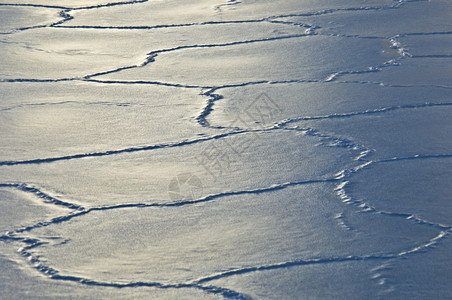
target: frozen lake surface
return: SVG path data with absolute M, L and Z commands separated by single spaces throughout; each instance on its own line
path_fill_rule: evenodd
M 452 299 L 452 2 L 448 0 L 278 0 L 137 0 L 133 1 L 95 0 L 0 0 L 0 299 L 85 299 L 89 298 L 164 299 Z

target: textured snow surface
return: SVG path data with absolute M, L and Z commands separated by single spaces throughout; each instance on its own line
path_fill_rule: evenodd
M 107 299 L 446 299 L 452 296 L 452 117 L 452 3 L 448 0 L 300 0 L 199 0 L 52 1 L 0 0 L 0 299 Z

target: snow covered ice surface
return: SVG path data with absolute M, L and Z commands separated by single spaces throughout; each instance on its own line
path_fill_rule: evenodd
M 99 298 L 162 299 L 452 299 L 452 21 L 451 0 L 284 0 L 280 1 L 260 0 L 117 0 L 0 0 L 0 299 L 95 299 Z

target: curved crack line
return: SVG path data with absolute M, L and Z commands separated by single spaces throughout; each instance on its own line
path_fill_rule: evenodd
M 320 11 L 312 13 L 291 14 L 287 15 L 275 16 L 268 18 L 283 18 L 292 17 L 317 16 L 326 14 L 330 14 L 338 12 L 344 12 L 367 11 L 378 11 L 387 10 L 398 9 L 408 3 L 413 2 L 424 1 L 426 0 L 394 0 L 395 4 L 391 5 L 382 6 L 378 7 L 379 6 L 373 7 L 371 6 L 367 7 L 347 8 L 327 9 Z M 373 37 L 371 36 L 367 37 L 357 36 L 353 36 L 359 38 L 381 38 L 379 37 Z M 313 28 L 317 28 L 313 24 Z M 352 37 L 351 35 L 347 37 Z M 298 24 L 293 24 L 296 25 Z M 448 33 L 450 32 L 445 32 Z
M 307 17 L 324 15 L 328 14 L 332 14 L 340 12 L 345 12 L 368 11 L 379 11 L 386 10 L 397 9 L 409 1 L 399 0 L 396 4 L 388 6 L 389 5 L 383 6 L 368 6 L 343 8 L 339 8 L 325 9 L 317 11 L 300 13 L 296 13 L 276 15 L 270 16 L 266 18 L 268 19 L 288 18 L 293 17 Z
M 192 89 L 210 90 L 212 89 L 216 90 L 221 88 L 238 87 L 251 85 L 266 84 L 270 84 L 274 85 L 278 84 L 299 83 L 326 83 L 321 80 L 301 79 L 283 80 L 277 81 L 263 80 L 247 82 L 233 84 L 229 84 L 214 86 L 209 86 L 191 85 L 176 83 L 172 83 L 157 81 L 137 80 L 133 81 L 119 80 L 111 80 L 89 79 L 74 78 L 69 80 L 79 80 L 83 81 L 99 83 L 104 84 L 129 84 L 131 85 L 135 84 L 140 85 L 156 85 L 174 87 Z M 22 81 L 34 81 L 34 79 L 14 79 L 9 82 Z M 7 80 L 0 79 L 0 83 L 3 82 L 7 82 Z M 50 80 L 53 82 L 54 80 Z
M 236 41 L 227 43 L 215 44 L 206 44 L 181 46 L 165 49 L 161 49 L 149 52 L 144 62 L 137 65 L 125 66 L 105 71 L 86 75 L 82 77 L 63 78 L 55 79 L 34 79 L 30 78 L 0 79 L 0 83 L 3 82 L 52 82 L 75 81 L 85 81 L 106 84 L 144 84 L 186 88 L 200 88 L 202 89 L 213 88 L 213 86 L 208 86 L 190 85 L 178 83 L 173 83 L 154 81 L 147 81 L 143 80 L 133 81 L 109 80 L 104 80 L 92 79 L 95 77 L 120 72 L 126 70 L 143 67 L 155 61 L 155 59 L 160 53 L 164 53 L 182 50 L 190 49 L 207 48 L 224 47 L 247 44 L 272 41 L 287 39 L 301 38 L 311 36 L 315 34 L 308 34 L 304 33 L 302 34 L 281 36 L 264 38 L 260 39 L 241 41 Z M 287 80 L 285 81 L 279 81 L 280 82 L 309 82 L 309 80 Z M 236 84 L 235 86 L 245 85 L 246 83 L 242 84 Z M 257 83 L 263 83 L 264 81 L 260 81 Z M 279 82 L 274 80 L 275 83 Z M 265 82 L 273 83 L 269 81 Z
M 203 88 L 208 90 L 200 94 L 208 97 L 208 99 L 200 114 L 196 117 L 197 123 L 203 127 L 206 127 L 214 129 L 222 129 L 227 128 L 222 126 L 212 126 L 207 118 L 213 110 L 214 103 L 225 98 L 222 95 L 214 92 L 220 89 L 231 88 L 243 87 L 252 85 L 269 84 L 280 84 L 295 83 L 299 83 L 314 82 L 310 80 L 301 80 L 279 81 L 274 81 L 262 80 L 260 81 L 254 81 L 242 83 L 234 84 L 228 84 L 219 86 L 211 87 L 207 87 Z
M 9 3 L 0 3 L 0 6 L 4 6 L 21 7 L 31 7 L 42 8 L 59 9 L 63 10 L 70 9 L 70 8 L 62 6 L 45 5 L 35 4 L 28 3 L 28 4 Z
M 241 87 L 250 85 L 267 84 L 305 83 L 325 83 L 334 82 L 342 75 L 348 74 L 376 72 L 380 71 L 379 67 L 372 68 L 366 71 L 347 71 L 335 73 L 331 75 L 325 80 L 298 80 L 276 81 L 272 81 L 264 80 L 252 82 L 211 87 L 206 87 L 204 88 L 210 88 L 210 90 L 201 94 L 207 96 L 210 98 L 207 102 L 202 111 L 196 118 L 199 124 L 204 127 L 209 127 L 215 129 L 222 129 L 225 127 L 219 126 L 211 126 L 207 118 L 213 110 L 214 103 L 225 98 L 222 95 L 214 92 L 220 89 L 234 87 Z M 304 117 L 286 121 L 278 124 L 278 126 L 283 126 L 289 123 L 306 120 L 324 119 L 323 115 L 318 117 Z M 405 108 L 412 108 L 407 106 L 404 107 L 400 106 L 398 107 L 377 109 L 372 112 L 374 113 L 378 113 L 390 110 Z M 415 106 L 419 107 L 437 105 L 439 106 L 444 105 L 451 105 L 452 103 L 440 103 L 436 104 L 426 103 Z M 342 117 L 356 115 L 354 114 L 336 114 L 337 117 Z M 406 50 L 401 50 L 403 58 L 409 54 L 404 54 Z M 362 82 L 338 82 L 341 83 L 364 83 Z M 410 87 L 408 86 L 394 86 L 389 87 Z M 377 82 L 371 84 L 383 85 Z M 448 87 L 440 86 L 443 88 L 450 88 Z M 356 113 L 360 115 L 365 113 Z M 333 115 L 327 117 L 331 118 Z
M 82 78 L 43 79 L 0 79 L 0 82 L 54 82 L 80 80 L 89 81 L 106 84 L 146 84 L 167 86 L 189 88 L 215 88 L 212 86 L 203 86 L 189 85 L 177 83 L 169 83 L 154 81 L 131 81 L 109 80 L 96 80 L 91 78 L 93 77 L 115 73 L 126 70 L 136 68 L 143 67 L 152 62 L 154 62 L 159 53 L 163 53 L 187 49 L 202 48 L 224 47 L 257 42 L 262 42 L 282 39 L 295 38 L 319 35 L 313 32 L 296 35 L 292 35 L 269 38 L 253 40 L 230 42 L 231 43 L 180 46 L 166 49 L 161 49 L 149 52 L 146 59 L 142 64 L 129 66 L 125 66 L 110 70 L 87 75 Z M 344 71 L 333 73 L 323 80 L 296 80 L 274 81 L 261 81 L 256 83 L 268 83 L 272 84 L 296 82 L 330 82 L 335 81 L 341 76 L 349 74 L 363 74 L 373 72 L 379 72 L 383 68 L 398 65 L 399 60 L 407 56 L 412 57 L 400 44 L 397 40 L 399 34 L 394 37 L 388 38 L 394 48 L 398 50 L 400 57 L 391 60 L 379 66 L 370 66 L 367 70 L 355 71 Z M 379 82 L 353 82 L 364 84 L 376 84 L 390 86 Z M 65 16 L 64 11 L 61 16 Z M 221 86 L 216 86 L 216 88 L 221 88 Z M 394 86 L 395 87 L 405 87 L 403 86 Z M 238 84 L 234 86 L 239 86 L 242 84 Z M 349 36 L 354 38 L 354 36 Z
M 306 28 L 306 32 L 307 34 L 311 34 L 315 33 L 320 34 L 314 31 L 321 28 L 321 27 L 311 24 L 296 22 L 288 21 L 276 20 L 268 18 L 265 20 L 270 23 L 277 24 L 281 24 L 294 26 L 304 28 Z
M 343 181 L 337 186 L 335 190 L 337 194 L 343 203 L 357 207 L 361 210 L 362 213 L 369 213 L 391 217 L 401 218 L 407 220 L 411 223 L 430 227 L 439 230 L 444 231 L 444 230 L 448 231 L 452 230 L 452 226 L 444 224 L 432 222 L 421 218 L 411 213 L 402 213 L 394 212 L 390 211 L 380 210 L 370 205 L 362 200 L 357 200 L 348 195 L 345 190 L 346 186 L 351 182 L 349 181 Z
M 245 133 L 246 131 L 242 130 L 238 131 L 224 133 L 202 138 L 187 140 L 171 143 L 165 143 L 159 144 L 134 147 L 115 150 L 110 150 L 102 152 L 81 153 L 77 154 L 62 156 L 43 158 L 34 159 L 18 161 L 0 161 L 0 166 L 26 165 L 33 164 L 37 164 L 50 163 L 59 161 L 76 159 L 94 157 L 100 157 L 121 154 L 126 153 L 130 153 L 153 150 L 177 147 L 189 145 L 222 138 L 233 135 Z
M 237 20 L 215 21 L 195 22 L 191 23 L 173 24 L 161 24 L 150 26 L 115 26 L 83 25 L 64 25 L 60 26 L 61 24 L 52 27 L 58 28 L 89 29 L 153 29 L 160 28 L 183 27 L 202 25 L 246 23 L 255 23 L 264 22 L 285 24 L 298 26 L 299 27 L 306 27 L 309 29 L 317 29 L 306 24 L 298 24 L 295 22 L 275 20 L 275 19 L 282 18 L 305 16 L 316 16 L 345 11 L 354 11 L 383 10 L 397 8 L 401 5 L 399 3 L 392 6 L 374 7 L 337 8 L 339 9 L 327 9 L 319 11 L 302 13 L 275 15 L 253 19 Z M 97 7 L 67 8 L 69 10 L 77 10 L 99 8 L 103 6 Z M 148 2 L 146 0 L 141 2 Z
M 452 158 L 452 154 L 439 154 L 435 155 L 418 155 L 403 157 L 395 157 L 387 159 L 385 159 L 373 162 L 376 164 L 383 163 L 387 163 L 401 161 L 412 160 L 431 159 L 437 159 Z
M 12 79 L 0 79 L 0 83 L 4 82 L 5 83 L 24 82 L 29 82 L 34 83 L 32 82 L 39 83 L 53 83 L 60 82 L 75 81 L 79 81 L 83 79 L 79 78 L 69 78 L 49 79 L 43 79 L 25 78 L 16 78 Z
M 247 44 L 272 41 L 279 40 L 297 38 L 308 37 L 318 35 L 317 33 L 310 31 L 301 34 L 273 37 L 259 39 L 218 44 L 209 44 L 193 45 L 181 46 L 165 49 L 161 49 L 149 52 L 146 59 L 142 64 L 129 66 L 125 66 L 84 76 L 83 79 L 91 79 L 94 77 L 106 75 L 136 68 L 144 67 L 150 63 L 155 62 L 156 57 L 160 54 L 182 50 L 193 49 L 199 49 L 221 47 L 226 47 Z M 318 80 L 316 81 L 331 82 L 335 81 L 344 75 L 355 74 L 362 74 L 381 71 L 382 68 L 397 66 L 400 60 L 411 55 L 400 44 L 396 39 L 396 36 L 388 39 L 393 46 L 400 54 L 400 56 L 386 62 L 381 65 L 368 67 L 368 69 L 364 70 L 343 71 L 332 73 L 323 80 Z M 370 37 L 370 39 L 374 39 L 374 37 Z
M 325 82 L 330 82 L 337 81 L 341 77 L 346 75 L 350 75 L 359 74 L 357 75 L 372 73 L 376 73 L 381 71 L 382 69 L 390 67 L 399 66 L 401 61 L 407 57 L 413 57 L 402 44 L 398 40 L 398 35 L 393 37 L 385 38 L 391 44 L 391 48 L 397 50 L 399 56 L 395 58 L 389 60 L 380 65 L 373 66 L 369 66 L 367 69 L 363 70 L 341 71 L 333 73 L 326 77 Z M 369 38 L 374 39 L 374 36 Z M 345 35 L 341 37 L 346 37 Z
M 43 264 L 38 257 L 33 256 L 30 250 L 48 243 L 36 238 L 26 237 L 17 237 L 16 234 L 21 233 L 28 232 L 41 227 L 57 224 L 71 220 L 73 218 L 85 215 L 92 212 L 134 207 L 136 208 L 153 207 L 175 207 L 200 203 L 214 200 L 219 198 L 238 195 L 251 194 L 259 194 L 287 188 L 292 186 L 310 184 L 333 182 L 337 180 L 333 179 L 325 179 L 285 183 L 278 185 L 273 185 L 269 187 L 260 189 L 226 192 L 207 196 L 198 200 L 158 204 L 144 204 L 140 203 L 115 205 L 111 206 L 95 207 L 73 213 L 63 216 L 55 218 L 48 222 L 40 222 L 34 225 L 18 229 L 0 236 L 0 241 L 14 241 L 26 244 L 18 250 L 22 257 L 26 258 L 32 267 L 44 275 L 54 280 L 70 281 L 88 285 L 119 287 L 117 288 L 136 287 L 175 288 L 195 288 L 203 290 L 209 293 L 219 294 L 228 298 L 241 299 L 249 299 L 242 294 L 232 290 L 220 287 L 212 286 L 207 286 L 194 283 L 190 284 L 185 283 L 177 284 L 165 284 L 153 282 L 107 283 L 80 277 L 67 275 L 60 275 L 58 270 Z M 17 187 L 26 186 L 23 184 L 0 184 L 0 186 Z M 40 190 L 33 188 L 28 188 L 23 191 L 35 193 Z
M 126 70 L 143 67 L 155 61 L 157 56 L 162 53 L 166 53 L 183 50 L 194 49 L 216 48 L 221 47 L 226 47 L 240 45 L 256 43 L 273 41 L 306 37 L 311 35 L 304 34 L 297 34 L 284 36 L 272 37 L 251 40 L 228 42 L 230 43 L 207 44 L 191 45 L 172 47 L 174 48 L 161 49 L 149 52 L 145 60 L 142 64 L 129 66 L 125 66 L 110 70 L 87 75 L 82 78 L 86 79 L 90 79 L 93 77 L 116 73 Z
M 21 241 L 29 245 L 19 248 L 18 253 L 27 260 L 30 265 L 41 274 L 53 280 L 60 281 L 72 282 L 89 286 L 113 287 L 116 288 L 127 288 L 146 287 L 162 289 L 178 289 L 189 288 L 201 290 L 207 293 L 222 296 L 228 299 L 249 299 L 242 294 L 233 290 L 221 287 L 213 286 L 212 285 L 208 286 L 196 284 L 177 283 L 173 284 L 168 284 L 157 282 L 146 282 L 142 281 L 125 283 L 115 282 L 104 282 L 82 277 L 69 275 L 61 275 L 59 271 L 52 267 L 44 264 L 40 261 L 39 257 L 33 256 L 31 250 L 38 247 L 46 244 L 46 242 L 30 239 L 26 241 Z
M 355 199 L 347 193 L 346 186 L 351 182 L 350 179 L 353 175 L 371 166 L 383 163 L 387 163 L 410 160 L 437 159 L 448 159 L 452 158 L 452 154 L 439 154 L 437 155 L 417 155 L 409 157 L 396 157 L 389 159 L 385 159 L 377 161 L 368 161 L 359 166 L 352 169 L 343 170 L 335 175 L 337 180 L 342 180 L 335 188 L 336 193 L 343 203 L 360 208 L 363 213 L 371 213 L 384 215 L 394 217 L 402 218 L 414 223 L 431 227 L 441 230 L 452 231 L 452 225 L 437 223 L 421 218 L 412 213 L 402 213 L 380 210 L 370 205 L 361 199 Z
M 437 236 L 425 243 L 403 251 L 394 254 L 382 255 L 354 256 L 339 257 L 322 259 L 300 260 L 269 265 L 250 267 L 226 271 L 201 278 L 188 284 L 190 286 L 200 285 L 210 281 L 226 277 L 248 273 L 252 272 L 261 271 L 305 265 L 353 261 L 382 260 L 397 258 L 421 252 L 432 247 L 447 236 L 452 229 L 452 227 L 439 226 L 422 220 L 416 220 L 418 223 L 431 226 L 433 225 L 437 228 L 442 230 Z M 31 253 L 21 249 L 21 254 L 29 259 L 36 269 L 53 279 L 60 280 L 68 280 L 91 285 L 104 284 L 96 281 L 79 277 L 66 276 L 53 273 L 55 270 L 49 267 L 43 265 L 33 258 Z M 274 186 L 264 189 L 217 194 L 206 197 L 206 200 L 238 194 L 260 193 L 287 187 L 296 184 L 304 184 L 322 182 L 333 182 L 339 180 L 339 178 L 334 178 L 325 180 L 285 184 L 278 186 Z M 155 283 L 131 282 L 133 283 L 121 284 L 122 287 L 147 286 L 166 288 L 175 288 L 177 285 L 162 285 Z M 107 210 L 129 207 L 148 207 L 153 205 L 139 204 L 127 204 L 114 206 L 93 208 L 89 211 Z M 32 238 L 20 238 L 11 236 L 10 239 L 33 245 L 29 249 L 43 245 L 45 243 Z M 397 214 L 377 211 L 374 213 L 389 214 L 393 216 L 402 217 L 406 219 L 415 219 L 414 215 L 404 214 Z M 71 216 L 70 218 L 86 214 L 88 211 Z M 174 203 L 164 206 L 180 206 Z M 197 203 L 192 201 L 190 204 Z M 38 225 L 42 226 L 43 222 Z M 185 205 L 190 203 L 187 201 Z M 447 156 L 452 158 L 452 155 Z M 181 285 L 186 286 L 186 284 Z
M 203 277 L 187 283 L 167 284 L 156 282 L 133 282 L 125 283 L 103 282 L 81 277 L 66 275 L 60 275 L 57 270 L 49 266 L 44 265 L 40 260 L 31 253 L 31 250 L 45 244 L 45 242 L 38 239 L 28 238 L 20 238 L 12 236 L 9 238 L 23 243 L 27 245 L 17 250 L 21 255 L 28 260 L 32 267 L 44 275 L 54 280 L 71 281 L 86 285 L 97 286 L 105 286 L 122 288 L 131 287 L 152 287 L 164 289 L 167 288 L 195 288 L 203 290 L 209 293 L 218 294 L 227 297 L 245 297 L 243 294 L 227 289 L 214 286 L 205 286 L 204 284 L 211 281 L 228 277 L 261 271 L 265 271 L 306 265 L 338 263 L 353 261 L 385 260 L 394 259 L 416 254 L 434 246 L 447 237 L 450 233 L 452 229 L 450 226 L 447 230 L 443 230 L 436 236 L 425 243 L 421 244 L 409 249 L 394 253 L 380 255 L 350 256 L 339 257 L 304 259 L 267 265 L 263 265 L 250 267 L 246 267 L 222 272 Z M 3 235 L 0 239 L 5 240 Z
M 97 5 L 93 6 L 71 7 L 66 6 L 50 5 L 27 3 L 20 4 L 22 3 L 0 3 L 0 6 L 4 6 L 25 7 L 48 8 L 60 9 L 69 11 L 76 10 L 85 10 L 99 8 L 104 7 L 108 7 L 122 5 L 128 5 L 138 3 L 143 3 L 148 1 L 150 0 L 133 0 L 131 1 L 114 2 L 110 3 Z
M 336 193 L 342 203 L 353 205 L 365 213 L 371 213 L 395 217 L 402 218 L 414 223 L 431 227 L 442 231 L 439 237 L 441 238 L 452 231 L 452 225 L 448 225 L 432 222 L 421 218 L 411 213 L 401 213 L 379 210 L 372 206 L 362 200 L 353 199 L 345 190 L 345 186 L 350 183 L 349 178 L 364 169 L 374 164 L 387 163 L 409 160 L 430 159 L 447 159 L 452 158 L 452 154 L 439 154 L 435 155 L 416 155 L 408 157 L 395 157 L 388 159 L 384 159 L 377 161 L 369 160 L 358 166 L 351 169 L 346 169 L 336 174 L 335 179 L 342 181 L 335 188 Z M 340 145 L 361 151 L 361 154 L 354 160 L 360 160 L 370 154 L 373 150 L 352 141 L 342 139 L 338 137 L 326 135 L 310 128 L 287 128 L 284 126 L 293 121 L 292 119 L 278 123 L 278 127 L 284 128 L 290 130 L 299 130 L 315 136 L 333 139 L 338 139 Z M 383 108 L 356 113 L 335 115 L 328 116 L 314 117 L 316 119 L 349 117 L 366 114 L 372 114 L 403 109 L 411 109 L 440 106 L 451 106 L 452 103 L 426 103 L 422 104 L 407 105 Z M 419 246 L 413 250 L 406 251 L 405 254 L 411 253 L 426 247 Z M 429 246 L 435 244 L 436 238 L 431 241 L 433 242 L 426 244 Z M 337 144 L 332 145 L 337 147 Z
M 341 118 L 347 118 L 362 115 L 369 115 L 378 114 L 386 112 L 404 109 L 412 109 L 428 107 L 445 106 L 452 106 L 452 103 L 423 103 L 421 104 L 395 106 L 357 112 L 338 114 L 334 114 L 322 116 L 312 116 L 289 119 L 275 123 L 273 126 L 262 129 L 246 130 L 238 128 L 234 128 L 235 131 L 223 133 L 207 137 L 190 140 L 186 140 L 172 143 L 165 143 L 153 145 L 140 146 L 128 148 L 100 152 L 82 153 L 70 155 L 35 159 L 16 161 L 0 161 L 0 166 L 26 165 L 33 164 L 51 163 L 59 161 L 95 157 L 99 157 L 129 153 L 177 147 L 189 145 L 223 138 L 234 135 L 261 132 L 265 132 L 282 129 L 286 130 L 291 128 L 284 127 L 291 123 L 302 121 Z M 213 104 L 208 104 L 201 114 L 197 118 L 198 122 L 203 122 L 202 118 L 206 118 Z M 298 128 L 298 130 L 304 131 L 308 133 L 314 131 L 307 129 Z M 206 120 L 205 126 L 209 126 Z M 292 128 L 292 130 L 297 130 L 297 128 Z
M 406 252 L 406 253 L 410 253 L 418 251 L 415 249 L 413 250 L 408 251 L 410 252 Z M 405 255 L 404 253 L 403 255 Z
M 109 7 L 121 5 L 128 5 L 147 2 L 149 0 L 133 0 L 131 1 L 116 2 L 98 5 L 75 8 L 68 7 L 47 5 L 29 4 L 0 4 L 0 6 L 26 7 L 44 8 L 55 9 L 62 9 L 59 13 L 61 20 L 53 23 L 47 24 L 30 26 L 26 27 L 17 28 L 9 32 L 4 33 L 0 33 L 0 34 L 4 35 L 8 35 L 20 32 L 34 29 L 47 28 L 57 28 L 61 25 L 75 18 L 69 14 L 71 11 L 95 9 L 105 7 Z
M 355 256 L 352 255 L 340 257 L 314 258 L 310 259 L 303 259 L 272 264 L 247 267 L 240 268 L 217 273 L 197 279 L 187 283 L 165 284 L 157 282 L 130 282 L 126 283 L 104 282 L 76 276 L 66 275 L 60 275 L 57 270 L 49 266 L 42 264 L 38 257 L 33 256 L 31 250 L 37 247 L 41 246 L 46 243 L 36 240 L 28 240 L 29 245 L 21 248 L 17 251 L 28 260 L 32 267 L 44 275 L 54 280 L 69 281 L 92 286 L 104 286 L 121 288 L 134 287 L 151 287 L 163 289 L 173 288 L 177 289 L 182 288 L 193 288 L 200 289 L 209 293 L 219 294 L 227 298 L 244 299 L 248 299 L 242 294 L 232 290 L 211 285 L 207 286 L 203 284 L 216 280 L 238 275 L 280 269 L 285 269 L 293 267 L 309 265 L 370 261 L 398 259 L 417 254 L 435 246 L 447 237 L 451 233 L 450 229 L 440 233 L 425 243 L 403 251 L 388 254 Z
M 100 152 L 82 153 L 70 155 L 26 160 L 12 161 L 0 161 L 0 166 L 30 165 L 37 164 L 42 164 L 77 159 L 97 157 L 101 157 L 113 155 L 118 155 L 126 153 L 131 153 L 178 147 L 190 145 L 224 138 L 236 135 L 252 133 L 268 132 L 275 130 L 287 130 L 278 126 L 277 126 L 260 129 L 248 129 L 248 130 L 237 128 L 233 131 L 228 132 L 206 137 L 190 140 L 186 140 L 178 142 L 134 147 L 115 150 L 111 150 Z
M 325 258 L 316 258 L 308 260 L 298 260 L 266 265 L 241 268 L 218 273 L 192 281 L 192 284 L 201 284 L 212 281 L 228 277 L 250 273 L 279 269 L 284 269 L 292 267 L 310 265 L 323 264 L 340 263 L 354 261 L 362 261 L 381 260 L 396 259 L 416 254 L 426 249 L 431 248 L 444 239 L 451 233 L 451 229 L 445 231 L 441 231 L 438 235 L 433 238 L 426 243 L 407 250 L 396 253 L 383 255 L 350 256 Z
M 394 84 L 390 84 L 382 82 L 374 81 L 360 81 L 356 80 L 352 81 L 345 80 L 343 81 L 335 81 L 336 83 L 345 84 L 363 84 L 376 85 L 384 87 L 404 88 L 423 87 L 435 88 L 448 89 L 452 89 L 452 86 L 443 85 L 429 84 L 416 84 L 412 85 Z
M 340 113 L 321 116 L 310 116 L 294 118 L 291 118 L 275 123 L 274 127 L 281 128 L 289 124 L 304 121 L 352 117 L 360 115 L 365 115 L 378 114 L 386 112 L 407 109 L 412 109 L 428 107 L 443 106 L 452 106 L 452 102 L 440 102 L 438 103 L 431 102 L 409 105 L 403 105 L 373 109 L 360 112 Z M 216 129 L 223 129 L 228 128 L 221 126 L 212 126 L 207 119 L 210 114 L 213 110 L 214 103 L 225 98 L 224 96 L 215 92 L 220 89 L 235 87 L 242 87 L 250 85 L 269 84 L 277 84 L 296 83 L 294 82 L 285 82 L 258 81 L 254 82 L 250 82 L 241 84 L 219 86 L 211 88 L 206 92 L 201 94 L 209 97 L 209 98 L 201 113 L 195 118 L 201 126 Z M 304 81 L 299 83 L 314 83 L 317 81 Z
M 325 141 L 320 144 L 325 147 L 332 147 L 343 148 L 359 152 L 357 156 L 353 158 L 355 161 L 359 161 L 371 154 L 375 152 L 375 150 L 371 149 L 364 145 L 359 144 L 347 139 L 323 133 L 313 128 L 303 127 L 304 128 L 298 127 L 294 128 L 280 127 L 281 130 L 291 131 L 295 131 L 303 133 L 305 135 L 315 137 Z
M 64 27 L 61 25 L 75 18 L 69 14 L 72 11 L 87 10 L 123 5 L 130 5 L 148 2 L 148 0 L 133 0 L 131 1 L 115 2 L 111 3 L 81 7 L 77 7 L 52 6 L 29 4 L 0 4 L 4 6 L 24 6 L 61 9 L 60 15 L 64 18 L 57 22 L 45 25 L 40 25 L 21 28 L 9 33 L 0 33 L 3 34 L 11 34 L 15 32 L 41 28 L 53 28 Z M 289 14 L 275 15 L 262 18 L 255 20 L 248 20 L 236 21 L 239 22 L 257 22 L 268 21 L 272 23 L 273 19 L 282 18 L 302 16 L 316 16 L 345 11 L 364 11 L 373 10 L 380 11 L 378 10 L 396 9 L 405 4 L 406 0 L 399 0 L 397 3 L 391 6 L 371 7 L 363 7 L 345 8 L 329 9 L 313 12 Z M 92 26 L 93 29 L 108 29 L 98 26 Z M 89 28 L 87 27 L 67 26 L 70 28 Z M 176 24 L 169 24 L 169 26 L 179 26 Z M 190 26 L 190 24 L 180 24 L 183 26 Z M 155 25 L 158 26 L 168 26 L 165 24 L 161 25 Z M 235 21 L 227 21 L 231 23 Z
M 68 15 L 67 14 L 65 10 L 61 11 L 60 11 L 59 15 L 62 19 L 56 22 L 51 23 L 49 24 L 45 24 L 29 26 L 16 28 L 11 30 L 7 32 L 0 32 L 1 35 L 11 35 L 18 32 L 21 32 L 34 29 L 47 28 L 51 27 L 58 24 L 63 23 L 71 19 L 72 17 Z
M 452 34 L 452 31 L 438 31 L 436 32 L 427 32 L 409 33 L 404 33 L 398 34 L 398 37 L 402 37 L 413 36 L 417 36 L 434 35 L 448 35 Z
M 83 81 L 104 84 L 115 84 L 136 85 L 153 85 L 157 86 L 174 87 L 178 88 L 195 89 L 205 89 L 212 88 L 209 86 L 187 85 L 186 84 L 170 83 L 166 82 L 152 81 L 139 80 L 133 81 L 113 80 L 109 80 L 87 79 L 81 79 L 81 81 Z
M 379 114 L 387 112 L 408 109 L 416 109 L 420 108 L 433 107 L 452 106 L 452 102 L 441 102 L 437 103 L 431 102 L 426 102 L 426 103 L 407 105 L 403 105 L 387 107 L 380 108 L 358 112 L 345 113 L 341 113 L 321 116 L 311 116 L 295 118 L 291 118 L 277 123 L 276 122 L 277 126 L 282 127 L 287 125 L 293 123 L 301 121 L 320 120 L 324 119 L 347 118 L 363 115 L 370 115 Z
M 207 127 L 212 128 L 209 121 L 208 122 L 207 118 L 213 110 L 214 103 L 224 98 L 222 95 L 214 93 L 216 89 L 217 88 L 213 88 L 208 91 L 202 94 L 203 95 L 208 96 L 209 98 L 206 103 L 206 104 L 202 110 L 202 112 L 196 117 L 197 123 L 203 127 Z M 222 127 L 213 127 L 219 129 Z
M 60 200 L 54 197 L 53 197 L 39 189 L 35 187 L 30 186 L 24 183 L 0 183 L 0 188 L 13 188 L 26 193 L 30 193 L 36 196 L 44 201 L 44 203 L 49 203 L 53 204 L 57 206 L 61 206 L 67 208 L 77 210 L 85 210 L 85 208 L 79 205 L 72 203 Z
M 69 14 L 70 10 L 71 9 L 64 9 L 66 10 L 61 10 L 59 13 L 60 18 L 61 16 L 61 20 L 58 21 L 50 24 L 38 25 L 26 27 L 19 28 L 14 30 L 10 32 L 11 34 L 17 32 L 21 32 L 34 29 L 46 28 L 50 28 L 64 23 L 74 18 Z
M 142 25 L 144 26 L 114 26 L 92 25 L 64 25 L 54 26 L 54 28 L 84 29 L 93 29 L 106 30 L 110 29 L 115 30 L 149 30 L 165 28 L 191 27 L 198 26 L 218 25 L 225 24 L 236 24 L 259 23 L 268 22 L 265 17 L 261 19 L 249 20 L 239 20 L 219 21 L 215 21 L 195 22 L 191 23 L 171 24 L 163 24 L 148 26 Z
M 46 221 L 42 221 L 32 225 L 15 229 L 0 236 L 0 240 L 21 240 L 25 238 L 16 237 L 16 234 L 33 231 L 33 230 L 70 221 L 74 218 L 80 217 L 94 212 L 133 208 L 165 208 L 180 207 L 215 201 L 215 200 L 227 197 L 246 195 L 258 195 L 297 186 L 313 184 L 338 182 L 337 178 L 327 178 L 325 179 L 319 179 L 305 180 L 276 184 L 266 187 L 247 190 L 231 191 L 208 195 L 197 199 L 189 200 L 147 203 L 146 202 L 136 203 L 127 203 L 104 206 L 92 207 L 84 207 L 62 201 L 47 195 L 42 192 L 37 188 L 29 188 L 22 189 L 22 186 L 28 187 L 26 184 L 0 184 L 0 187 L 15 187 L 23 191 L 44 195 L 42 199 L 51 198 L 55 200 L 51 202 L 55 205 L 60 205 L 72 208 L 77 210 L 64 215 L 59 216 Z
M 175 48 L 157 50 L 150 52 L 144 63 L 140 65 L 125 66 L 110 70 L 87 75 L 82 78 L 86 79 L 90 79 L 93 77 L 115 73 L 126 70 L 145 66 L 151 62 L 155 61 L 155 57 L 160 53 L 164 53 L 186 49 L 220 47 L 229 46 L 259 42 L 302 37 L 316 35 L 311 31 L 306 33 L 298 35 L 292 35 L 280 37 L 242 41 L 220 44 L 216 44 L 196 45 L 173 47 Z M 43 27 L 56 27 L 74 18 L 68 13 L 73 9 L 68 9 L 60 12 L 60 15 L 63 19 L 61 21 L 54 23 L 50 25 L 43 25 Z M 357 72 L 361 73 L 364 71 L 351 71 L 346 73 L 342 72 L 335 73 L 329 76 L 325 81 L 332 81 L 343 75 Z M 135 1 L 120 3 L 115 3 L 111 5 L 131 4 L 136 3 L 146 2 L 148 0 L 144 0 L 140 1 Z M 258 20 L 258 22 L 267 21 L 272 18 L 276 18 L 281 16 L 274 16 Z M 102 7 L 104 6 L 95 6 L 95 8 Z M 87 7 L 85 9 L 89 9 L 92 7 Z

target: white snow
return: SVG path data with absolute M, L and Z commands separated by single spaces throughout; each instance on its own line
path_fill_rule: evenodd
M 35 298 L 270 299 L 446 299 L 452 294 L 451 234 L 452 104 L 452 30 L 450 1 L 333 0 L 219 0 L 55 1 L 0 0 L 0 299 Z

